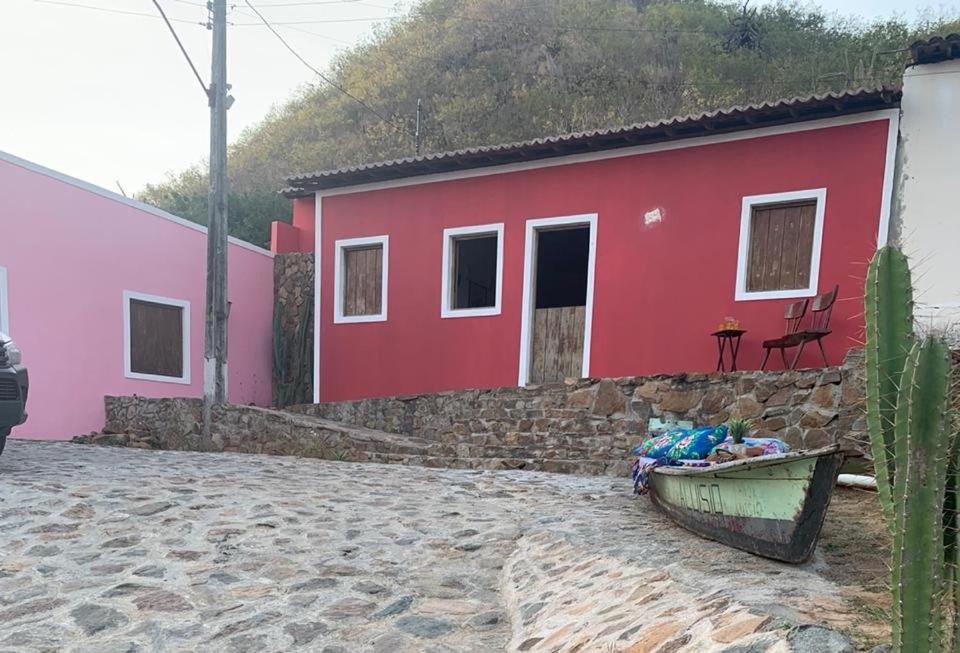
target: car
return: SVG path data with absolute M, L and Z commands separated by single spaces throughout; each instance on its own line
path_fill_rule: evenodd
M 8 436 L 11 432 L 12 428 L 25 422 L 27 415 L 25 411 L 28 391 L 28 377 L 27 370 L 22 364 L 22 357 L 21 352 L 10 337 L 0 331 L 0 454 L 3 450 Z

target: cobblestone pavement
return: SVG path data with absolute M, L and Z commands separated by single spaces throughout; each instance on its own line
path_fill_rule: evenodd
M 842 611 L 832 585 L 808 567 L 790 567 L 754 558 L 692 536 L 666 522 L 644 501 L 630 497 L 628 480 L 516 472 L 479 472 L 346 463 L 256 455 L 149 451 L 67 444 L 10 441 L 0 463 L 0 651 L 221 651 L 422 652 L 530 650 L 554 633 L 552 650 L 646 651 L 654 648 L 628 648 L 634 635 L 655 636 L 644 629 L 643 583 L 660 588 L 654 600 L 663 602 L 666 583 L 679 587 L 686 604 L 701 596 L 726 607 L 731 596 L 740 612 L 721 615 L 720 629 L 753 613 L 760 616 L 721 642 L 731 643 L 760 631 L 772 643 L 784 623 L 802 619 L 803 607 L 829 604 Z M 579 627 L 541 613 L 557 590 L 548 588 L 551 577 L 569 589 L 568 576 L 591 601 L 591 610 L 628 612 L 617 624 L 625 635 L 608 628 L 601 634 L 619 644 L 563 648 L 566 636 Z M 551 572 L 554 543 L 566 564 Z M 619 566 L 629 575 L 631 586 L 616 582 Z M 592 559 L 577 579 L 579 555 Z M 603 575 L 604 586 L 591 591 L 591 579 Z M 644 579 L 647 568 L 667 572 Z M 697 638 L 710 630 L 700 619 Z

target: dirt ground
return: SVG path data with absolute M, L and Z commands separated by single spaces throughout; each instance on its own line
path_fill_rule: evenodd
M 888 615 L 889 607 L 889 558 L 891 539 L 883 521 L 876 493 L 861 489 L 837 487 L 828 510 L 818 549 L 822 565 L 821 574 L 841 586 L 848 599 L 858 608 L 856 615 L 838 614 L 837 626 L 848 634 L 860 648 L 866 650 L 889 637 Z

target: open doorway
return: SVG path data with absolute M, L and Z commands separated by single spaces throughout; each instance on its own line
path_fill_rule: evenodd
M 521 352 L 520 385 L 559 382 L 569 377 L 579 378 L 588 375 L 590 319 L 592 312 L 592 292 L 595 246 L 596 215 L 528 221 Z

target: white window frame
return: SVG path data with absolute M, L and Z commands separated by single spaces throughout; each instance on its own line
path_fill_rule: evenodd
M 518 385 L 522 387 L 528 384 L 532 352 L 530 339 L 535 307 L 536 248 L 538 232 L 565 227 L 589 227 L 589 236 L 583 349 L 580 378 L 590 377 L 590 363 L 592 347 L 592 318 L 593 314 L 598 222 L 598 213 L 588 214 L 526 220 L 526 228 L 524 258 L 524 269 L 520 334 L 520 351 L 518 377 Z
M 817 295 L 827 188 L 812 189 L 742 197 L 742 203 L 735 296 L 735 301 L 772 300 L 811 297 Z M 767 291 L 747 291 L 747 269 L 749 264 L 750 230 L 754 208 L 765 205 L 799 201 L 815 199 L 816 205 L 811 260 L 811 267 L 808 287 L 800 289 Z
M 123 290 L 123 316 L 124 336 L 123 340 L 124 372 L 125 377 L 131 379 L 190 385 L 190 302 L 186 300 L 175 299 L 132 291 Z M 178 377 L 132 372 L 131 357 L 130 307 L 132 300 L 136 300 L 180 308 L 182 321 L 182 375 Z
M 498 223 L 490 224 L 451 228 L 444 229 L 441 278 L 441 318 L 453 318 L 501 315 L 503 268 L 504 234 L 504 223 Z M 491 307 L 466 308 L 458 309 L 452 307 L 453 274 L 454 240 L 465 237 L 475 237 L 493 235 L 497 237 L 495 296 L 495 304 Z
M 388 306 L 389 235 L 377 236 L 335 240 L 334 298 L 334 324 L 382 322 L 387 320 Z M 377 314 L 357 316 L 350 316 L 344 315 L 343 307 L 345 276 L 343 268 L 345 261 L 344 252 L 349 249 L 368 247 L 372 245 L 382 245 L 381 296 L 381 311 Z
M 10 335 L 9 318 L 8 287 L 7 267 L 0 266 L 0 332 Z

